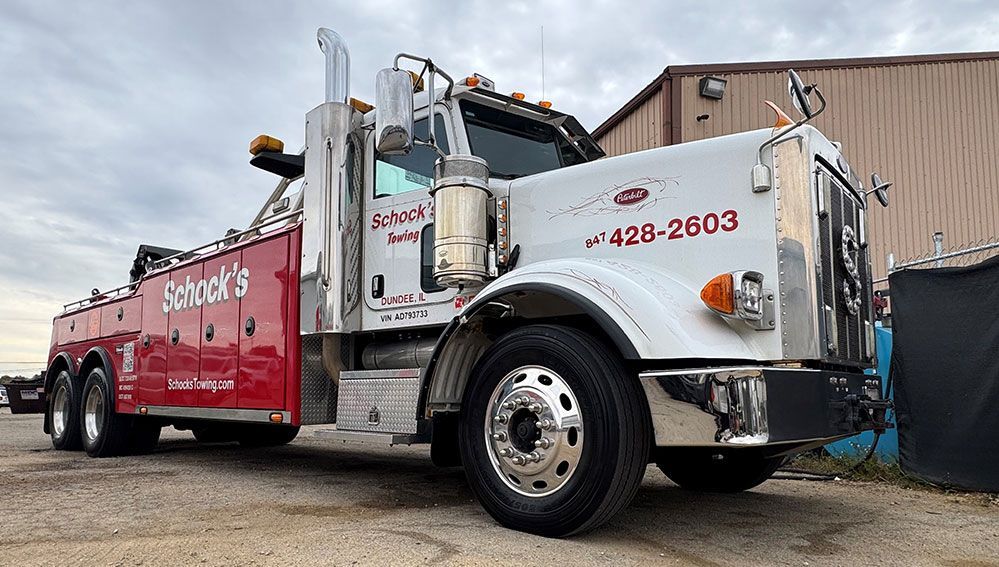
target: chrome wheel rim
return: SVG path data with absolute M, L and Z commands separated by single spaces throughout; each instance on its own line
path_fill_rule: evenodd
M 549 496 L 565 486 L 577 468 L 582 454 L 583 440 L 583 422 L 575 394 L 561 376 L 549 369 L 541 366 L 524 366 L 511 372 L 502 379 L 491 395 L 484 428 L 486 445 L 494 470 L 509 488 L 522 495 L 534 497 Z
M 68 421 L 70 413 L 69 402 L 69 396 L 65 386 L 61 386 L 56 390 L 52 405 L 53 409 L 52 418 L 52 425 L 54 434 L 57 438 L 61 438 L 64 434 L 68 426 Z
M 103 426 L 104 401 L 99 387 L 95 385 L 90 388 L 87 394 L 84 409 L 84 426 L 87 437 L 91 442 L 95 441 L 99 436 Z

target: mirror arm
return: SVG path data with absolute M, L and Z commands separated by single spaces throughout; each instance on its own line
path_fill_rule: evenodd
M 793 126 L 774 135 L 761 144 L 757 152 L 757 164 L 762 164 L 762 152 L 767 146 L 775 143 L 780 139 L 803 125 L 809 122 L 822 113 L 826 108 L 827 104 L 826 100 L 817 85 L 812 84 L 811 87 L 818 97 L 821 104 L 818 110 L 811 115 L 796 122 Z
M 441 159 L 447 155 L 434 143 L 428 142 L 430 141 L 425 141 L 414 138 L 414 144 L 429 147 L 435 151 L 438 155 Z
M 438 74 L 447 80 L 448 86 L 444 94 L 444 100 L 450 98 L 455 84 L 452 77 L 435 65 L 431 59 L 420 57 L 406 53 L 398 53 L 393 60 L 393 70 L 400 70 L 399 63 L 402 58 L 423 63 L 423 68 L 419 75 L 420 79 L 427 72 L 428 107 L 428 141 L 422 141 L 414 138 L 414 143 L 430 147 L 434 149 L 440 157 L 446 156 L 436 144 L 435 127 L 435 112 L 436 100 L 434 82 L 434 75 Z

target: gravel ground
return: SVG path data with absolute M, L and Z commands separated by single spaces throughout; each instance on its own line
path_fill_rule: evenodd
M 233 445 L 197 445 L 189 433 L 167 429 L 155 455 L 112 459 L 89 459 L 85 454 L 54 451 L 41 429 L 41 416 L 15 416 L 2 408 L 0 418 L 0 565 L 199 565 L 376 565 L 521 563 L 529 565 L 890 565 L 999 566 L 999 504 L 985 496 L 947 494 L 863 483 L 772 480 L 749 492 L 732 495 L 700 495 L 680 490 L 651 466 L 634 503 L 605 527 L 574 539 L 550 540 L 500 528 L 473 500 L 460 469 L 435 469 L 425 448 L 381 447 L 319 440 L 306 427 L 294 443 L 277 449 L 249 450 Z

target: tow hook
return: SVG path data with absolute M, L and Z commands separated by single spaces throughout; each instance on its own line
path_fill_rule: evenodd
M 831 403 L 835 416 L 839 416 L 836 425 L 839 429 L 845 432 L 855 432 L 872 430 L 876 433 L 884 433 L 886 429 L 894 428 L 893 424 L 887 421 L 887 411 L 893 407 L 892 400 L 875 400 L 866 395 L 849 394 L 840 400 Z

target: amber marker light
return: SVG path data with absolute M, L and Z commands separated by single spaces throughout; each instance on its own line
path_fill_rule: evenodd
M 478 86 L 480 82 L 479 78 L 474 76 L 470 76 L 465 79 L 465 82 L 466 86 L 470 87 L 474 87 Z
M 263 151 L 276 152 L 283 152 L 284 144 L 280 139 L 263 134 L 256 137 L 250 144 L 249 151 L 252 155 L 257 155 Z
M 543 100 L 538 103 L 539 106 L 544 108 L 549 109 L 553 106 L 551 101 L 545 101 Z
M 775 129 L 780 128 L 794 124 L 793 120 L 777 105 L 773 102 L 765 99 L 764 104 L 770 108 L 776 114 L 775 122 L 772 127 Z
M 521 101 L 525 100 L 526 96 L 524 93 L 518 92 L 512 92 L 511 97 L 517 100 L 521 100 Z
M 148 408 L 143 406 L 139 408 L 139 413 L 142 415 L 147 415 L 148 411 Z
M 282 423 L 283 421 L 283 416 L 281 413 L 275 412 L 270 414 L 269 419 L 272 423 Z
M 705 305 L 718 312 L 730 315 L 735 313 L 735 305 L 733 276 L 730 272 L 713 277 L 701 290 L 700 296 Z

